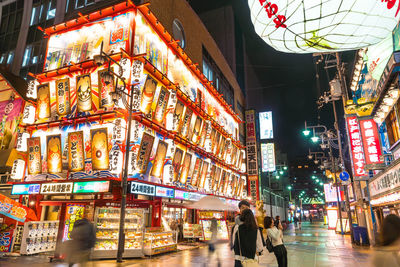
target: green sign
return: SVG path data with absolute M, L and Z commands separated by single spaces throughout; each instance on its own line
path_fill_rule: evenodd
M 99 193 L 108 192 L 109 190 L 110 182 L 108 181 L 89 181 L 85 182 L 75 182 L 74 185 L 73 189 L 73 193 Z

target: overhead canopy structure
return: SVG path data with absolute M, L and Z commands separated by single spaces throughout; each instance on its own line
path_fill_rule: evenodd
M 225 203 L 217 197 L 211 196 L 205 196 L 198 201 L 193 204 L 188 206 L 188 208 L 201 210 L 222 211 L 237 211 L 237 207 L 235 207 L 232 205 Z
M 291 53 L 302 53 L 331 52 L 353 50 L 379 43 L 389 35 L 397 24 L 400 14 L 400 3 L 396 1 L 362 0 L 328 0 L 324 1 L 306 0 L 274 0 L 270 1 L 264 0 L 248 0 L 252 20 L 257 34 L 268 44 L 279 51 Z
M 22 78 L 13 74 L 5 65 L 0 65 L 0 92 L 3 92 L 9 90 L 13 90 L 17 93 L 20 98 L 21 96 L 24 100 L 28 100 L 26 98 L 26 92 L 28 87 L 28 83 Z

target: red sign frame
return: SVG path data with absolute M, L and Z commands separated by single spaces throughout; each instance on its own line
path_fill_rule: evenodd
M 360 127 L 358 123 L 358 120 L 356 116 L 351 116 L 353 117 L 348 117 L 346 118 L 347 126 L 348 133 L 350 141 L 350 147 L 352 156 L 352 160 L 354 171 L 354 176 L 360 177 L 368 175 L 367 174 L 364 169 L 365 167 L 365 162 L 363 149 L 361 135 Z
M 369 119 L 365 120 L 360 120 L 359 122 L 361 130 L 362 137 L 363 143 L 364 153 L 366 164 L 380 164 L 384 163 L 382 159 L 382 150 L 380 144 L 379 135 L 376 123 L 373 119 Z

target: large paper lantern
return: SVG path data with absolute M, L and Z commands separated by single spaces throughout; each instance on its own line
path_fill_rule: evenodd
M 248 0 L 252 20 L 257 34 L 268 44 L 277 50 L 284 52 L 297 53 L 331 52 L 357 49 L 378 43 L 387 37 L 392 31 L 398 22 L 400 5 L 399 1 L 392 0 L 388 1 L 372 0 L 328 0 L 324 1 L 306 0 Z

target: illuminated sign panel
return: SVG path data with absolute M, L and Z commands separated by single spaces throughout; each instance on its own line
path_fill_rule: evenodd
M 97 193 L 108 192 L 110 183 L 109 181 L 89 181 L 87 182 L 75 182 L 74 185 L 73 189 L 73 193 Z
M 12 186 L 12 189 L 11 194 L 14 195 L 24 195 L 35 194 L 39 194 L 40 190 L 40 184 L 16 184 Z
M 189 193 L 184 191 L 179 190 L 175 190 L 175 198 L 177 199 L 188 200 L 189 198 Z
M 325 201 L 328 202 L 337 202 L 338 199 L 337 194 L 337 187 L 333 186 L 330 184 L 324 184 Z M 341 195 L 339 191 L 339 200 L 342 201 Z
M 260 139 L 272 139 L 273 137 L 273 129 L 272 112 L 270 111 L 268 112 L 263 112 L 259 113 L 260 131 Z
M 155 187 L 156 186 L 147 184 L 135 182 L 131 182 L 130 192 L 134 194 L 138 194 L 145 195 L 154 196 L 155 194 Z
M 163 187 L 157 186 L 156 187 L 156 191 L 155 195 L 158 197 L 160 197 L 173 198 L 174 196 L 174 189 L 170 188 Z
M 256 116 L 254 110 L 248 110 L 245 112 L 246 120 L 246 138 L 247 160 L 247 164 L 248 182 L 249 180 L 248 186 L 248 190 L 253 201 L 259 200 L 258 172 L 258 167 L 256 137 L 256 131 L 255 120 Z
M 398 1 L 358 0 L 333 0 L 329 1 L 295 0 L 291 1 L 283 0 L 248 0 L 252 20 L 256 33 L 268 44 L 279 51 L 293 53 L 304 53 L 327 52 L 351 50 L 369 46 L 378 43 L 391 34 L 398 21 L 400 7 Z
M 274 143 L 266 143 L 268 144 L 262 143 L 261 146 L 261 153 L 262 171 L 265 172 L 273 172 L 276 170 L 275 159 Z
M 363 150 L 361 138 L 360 128 L 358 124 L 357 117 L 353 116 L 351 117 L 347 117 L 347 124 L 349 137 L 350 141 L 350 145 L 354 170 L 354 175 L 359 177 L 361 176 L 365 176 L 367 175 L 364 169 L 365 165 L 364 155 Z
M 379 135 L 376 123 L 373 119 L 369 119 L 367 120 L 360 120 L 360 124 L 363 141 L 363 144 L 365 155 L 366 164 L 381 164 L 384 162 L 381 158 L 382 152 L 379 140 Z
M 61 194 L 72 193 L 73 187 L 73 183 L 71 182 L 68 182 L 64 183 L 45 183 L 41 185 L 40 193 L 43 194 Z

